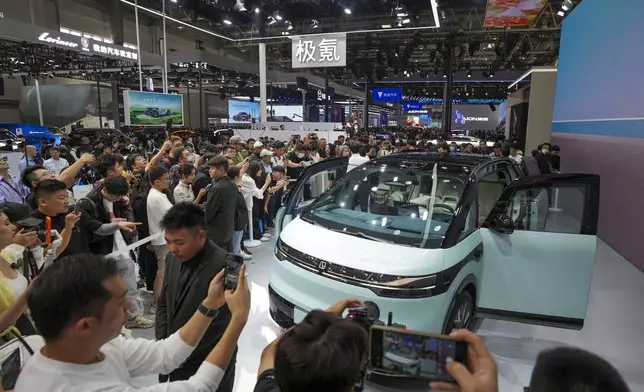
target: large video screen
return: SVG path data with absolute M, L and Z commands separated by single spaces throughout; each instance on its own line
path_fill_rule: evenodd
M 128 125 L 164 125 L 171 119 L 173 124 L 180 125 L 184 125 L 183 106 L 183 96 L 180 94 L 168 94 L 130 90 L 124 91 L 124 99 L 125 123 Z
M 258 102 L 242 101 L 234 100 L 230 99 L 228 102 L 228 123 L 251 123 L 258 122 L 260 118 L 259 109 L 260 111 L 260 106 Z
M 486 104 L 477 105 L 471 104 L 473 105 L 454 105 L 452 111 L 452 122 L 451 127 L 452 129 L 481 130 L 495 130 L 500 124 L 500 119 L 505 116 L 502 114 L 499 106 L 495 106 L 495 110 L 493 112 L 491 106 Z
M 272 111 L 269 117 L 273 117 L 273 121 L 288 122 L 286 121 L 298 122 L 303 122 L 302 116 L 303 118 L 302 105 L 267 105 L 267 110 Z

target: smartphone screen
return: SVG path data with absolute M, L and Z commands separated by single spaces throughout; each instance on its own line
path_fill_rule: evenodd
M 239 272 L 243 263 L 243 259 L 240 255 L 228 254 L 226 256 L 226 264 L 224 276 L 224 286 L 225 290 L 236 290 L 238 281 Z
M 393 375 L 420 378 L 428 381 L 437 380 L 455 382 L 446 369 L 446 359 L 451 358 L 462 363 L 466 363 L 467 347 L 465 342 L 455 341 L 446 336 L 429 334 L 421 332 L 411 331 L 386 327 L 374 326 L 371 329 L 371 343 L 370 362 L 372 371 Z
M 16 348 L 2 363 L 0 366 L 0 375 L 2 383 L 2 387 L 5 391 L 14 389 L 17 382 L 18 377 L 22 369 L 23 363 L 23 357 L 20 348 Z

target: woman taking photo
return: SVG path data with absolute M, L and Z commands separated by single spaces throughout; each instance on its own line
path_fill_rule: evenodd
M 197 170 L 192 164 L 182 164 L 179 168 L 180 180 L 173 192 L 175 203 L 188 202 L 193 202 L 197 204 L 200 204 L 203 198 L 207 193 L 209 189 L 208 186 L 200 190 L 195 200 L 195 197 L 192 186 L 196 178 Z

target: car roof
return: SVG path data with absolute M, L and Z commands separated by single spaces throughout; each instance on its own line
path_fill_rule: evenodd
M 460 153 L 449 153 L 427 152 L 402 152 L 388 155 L 377 160 L 381 160 L 398 159 L 396 160 L 410 159 L 423 161 L 438 162 L 449 164 L 454 164 L 463 166 L 476 167 L 491 160 L 493 158 L 487 155 Z

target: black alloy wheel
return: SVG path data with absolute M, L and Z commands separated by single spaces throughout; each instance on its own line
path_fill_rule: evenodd
M 469 292 L 464 289 L 453 301 L 452 305 L 450 306 L 450 310 L 444 326 L 443 334 L 450 334 L 453 330 L 464 329 L 471 329 L 472 322 L 474 318 L 474 302 Z

